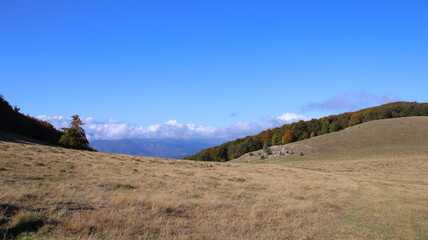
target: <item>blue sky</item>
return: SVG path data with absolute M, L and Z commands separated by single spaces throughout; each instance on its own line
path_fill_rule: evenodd
M 210 137 L 222 136 L 241 127 L 246 131 L 237 131 L 236 136 L 256 132 L 264 128 L 307 117 L 320 117 L 397 100 L 427 102 L 426 91 L 428 84 L 428 1 L 420 1 L 234 1 L 17 1 L 0 1 L 0 93 L 13 105 L 18 105 L 23 113 L 49 120 L 59 126 L 67 116 L 78 114 L 97 127 L 107 126 L 110 131 L 90 132 L 104 137 L 114 131 L 121 133 L 113 138 L 134 137 L 181 136 L 184 125 L 189 136 L 193 136 L 197 128 L 212 130 Z M 138 129 L 146 131 L 159 125 L 153 135 L 131 135 Z M 172 126 L 182 129 L 168 135 L 160 130 Z M 117 124 L 127 125 L 126 131 L 121 131 Z

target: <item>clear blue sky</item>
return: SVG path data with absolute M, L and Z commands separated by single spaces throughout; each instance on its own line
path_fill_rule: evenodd
M 23 1 L 0 1 L 0 91 L 11 104 L 20 106 L 23 113 L 32 115 L 67 116 L 75 114 L 101 120 L 112 119 L 141 126 L 163 123 L 170 120 L 207 126 L 226 126 L 241 121 L 261 123 L 267 119 L 288 112 L 318 117 L 395 100 L 427 102 L 428 83 L 428 1 L 401 0 L 338 1 L 161 1 Z M 330 102 L 343 103 L 332 107 Z

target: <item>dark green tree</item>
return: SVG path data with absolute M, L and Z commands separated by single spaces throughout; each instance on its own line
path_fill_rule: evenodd
M 329 127 L 329 132 L 332 133 L 330 132 L 335 132 L 340 130 L 342 129 L 340 124 L 338 123 L 340 122 L 332 122 Z
M 64 133 L 59 142 L 62 146 L 69 148 L 85 150 L 93 150 L 89 145 L 89 141 L 87 140 L 86 135 L 84 129 L 80 126 L 85 125 L 81 120 L 78 115 L 74 115 L 73 117 L 72 115 L 72 120 L 69 128 L 60 128 L 62 129 Z
M 330 123 L 328 118 L 326 117 L 327 118 L 322 118 L 321 121 L 322 125 L 321 130 L 321 134 L 324 134 L 329 133 L 329 127 Z

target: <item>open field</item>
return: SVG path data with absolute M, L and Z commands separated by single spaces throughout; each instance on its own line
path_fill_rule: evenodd
M 296 169 L 275 165 L 229 164 L 173 160 L 79 151 L 35 144 L 28 142 L 14 142 L 9 137 L 0 142 L 0 180 L 2 184 L 0 188 L 1 220 L 2 234 L 11 237 L 22 235 L 24 231 L 34 231 L 29 235 L 35 238 L 70 239 L 271 239 L 311 239 L 319 236 L 350 202 L 357 191 L 357 185 L 345 177 L 319 172 Z
M 142 157 L 71 150 L 45 145 L 40 145 L 14 135 L 0 133 L 0 232 L 6 238 L 27 236 L 31 239 L 248 239 L 428 239 L 428 118 L 408 118 L 371 122 L 336 133 L 314 138 L 294 144 L 312 145 L 312 151 L 300 156 L 277 157 L 263 161 L 259 160 L 250 161 L 259 164 L 233 163 L 212 163 Z M 393 130 L 393 136 L 402 136 L 393 139 L 388 135 Z

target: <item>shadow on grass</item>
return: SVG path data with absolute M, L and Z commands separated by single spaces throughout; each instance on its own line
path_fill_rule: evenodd
M 0 219 L 0 236 L 4 239 L 16 239 L 20 234 L 24 233 L 28 233 L 37 232 L 40 228 L 44 226 L 45 224 L 44 220 L 40 217 L 36 215 L 32 214 L 19 216 L 18 212 L 19 212 L 20 208 L 10 204 L 0 204 L 0 209 L 3 213 L 4 218 Z M 14 218 L 18 218 L 13 221 Z

